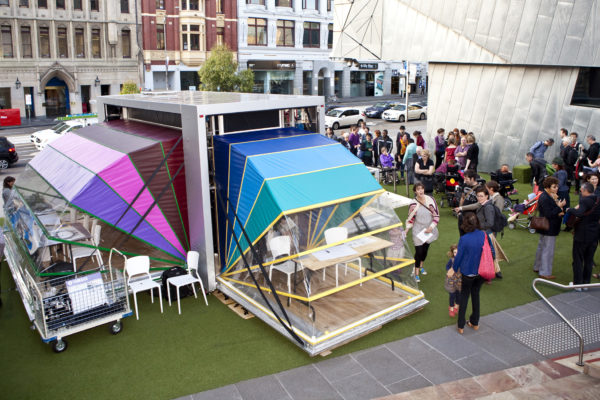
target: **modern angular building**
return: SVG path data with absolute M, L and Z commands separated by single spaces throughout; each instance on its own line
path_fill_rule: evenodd
M 494 170 L 501 163 L 522 164 L 524 155 L 535 141 L 550 137 L 557 139 L 560 127 L 577 132 L 582 139 L 587 134 L 598 135 L 600 123 L 600 3 L 592 0 L 563 1 L 455 0 L 353 0 L 335 0 L 335 42 L 333 55 L 339 58 L 354 59 L 373 58 L 381 60 L 402 59 L 429 62 L 429 105 L 427 134 L 431 139 L 438 128 L 462 128 L 474 132 L 481 145 L 480 166 L 482 170 Z M 549 159 L 559 150 L 557 145 L 545 155 Z
M 143 56 L 145 88 L 152 90 L 188 90 L 191 86 L 197 87 L 199 83 L 198 70 L 207 58 L 211 49 L 218 44 L 226 44 L 230 50 L 237 54 L 237 5 L 235 0 L 142 0 L 142 4 Z
M 95 111 L 96 96 L 119 93 L 121 85 L 127 81 L 142 82 L 138 61 L 139 42 L 137 38 L 135 0 L 108 1 L 104 0 L 0 0 L 0 32 L 2 44 L 0 55 L 0 108 L 19 108 L 22 116 L 58 116 L 67 114 Z

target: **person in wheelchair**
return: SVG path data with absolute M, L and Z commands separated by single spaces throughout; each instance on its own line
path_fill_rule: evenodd
M 395 170 L 393 157 L 389 154 L 387 148 L 383 145 L 380 150 L 382 152 L 379 156 L 379 160 L 383 176 L 384 183 L 389 184 L 393 184 L 394 180 L 398 181 L 396 174 L 396 170 Z
M 500 185 L 500 189 L 499 193 L 504 197 L 512 195 L 517 194 L 517 190 L 514 188 L 514 184 L 516 181 L 513 177 L 513 175 L 509 168 L 508 164 L 503 164 L 498 170 L 490 174 L 491 179 L 496 181 Z

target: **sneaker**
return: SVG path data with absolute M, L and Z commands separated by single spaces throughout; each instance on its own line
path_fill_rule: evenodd
M 416 278 L 415 279 L 417 283 L 420 283 L 420 279 L 418 275 L 414 277 Z
M 425 275 L 427 275 L 427 273 L 425 269 L 423 268 L 425 267 L 421 267 L 420 272 L 420 274 Z
M 455 315 L 455 311 L 454 307 L 449 307 L 449 315 L 450 317 L 454 317 Z

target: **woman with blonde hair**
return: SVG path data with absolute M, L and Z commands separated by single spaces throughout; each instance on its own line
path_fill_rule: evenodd
M 420 153 L 420 158 L 416 161 L 415 166 L 415 177 L 417 181 L 423 183 L 425 189 L 425 193 L 429 195 L 433 194 L 433 175 L 435 171 L 434 167 L 434 163 L 430 156 L 430 151 L 427 149 L 422 149 Z
M 465 157 L 466 159 L 465 170 L 472 170 L 477 172 L 478 161 L 479 153 L 479 149 L 474 136 L 471 132 L 467 136 L 467 144 L 470 146 Z

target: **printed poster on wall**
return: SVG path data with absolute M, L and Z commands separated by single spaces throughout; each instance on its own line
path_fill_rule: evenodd
M 383 88 L 384 74 L 383 70 L 375 73 L 375 81 L 374 96 L 383 96 Z

